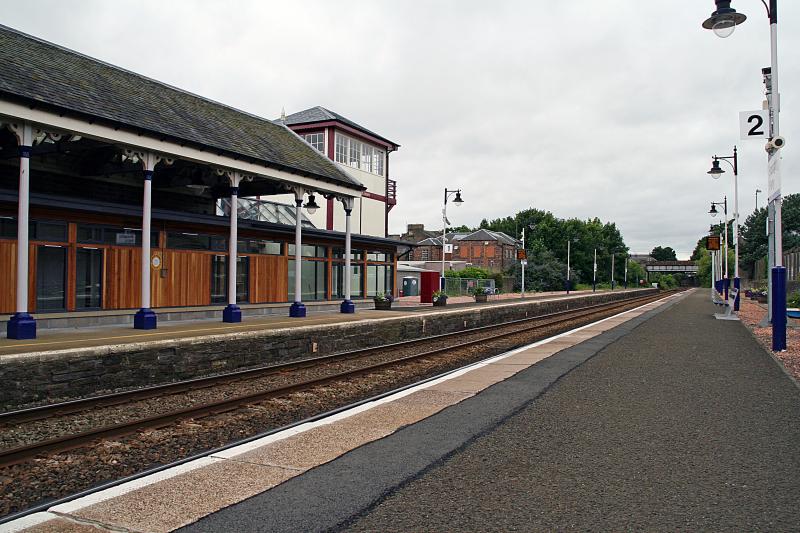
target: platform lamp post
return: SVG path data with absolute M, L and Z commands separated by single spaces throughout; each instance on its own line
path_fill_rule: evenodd
M 711 202 L 711 208 L 708 213 L 714 218 L 719 213 L 716 209 L 717 205 L 723 206 L 724 224 L 723 243 L 723 265 L 721 265 L 720 274 L 722 276 L 724 297 L 727 302 L 728 296 L 729 275 L 728 268 L 728 257 L 727 224 L 728 220 L 727 213 L 727 196 L 724 196 L 723 202 Z
M 450 196 L 456 195 L 453 202 L 458 208 L 463 202 L 460 189 L 454 190 L 450 190 L 446 188 L 444 192 L 444 199 L 442 211 L 443 228 L 442 235 L 442 263 L 441 282 L 440 290 L 445 291 L 445 258 L 446 234 L 447 226 L 450 224 L 446 214 L 447 203 Z
M 768 256 L 774 266 L 770 270 L 771 278 L 769 286 L 769 309 L 772 322 L 772 351 L 786 350 L 786 270 L 782 265 L 782 234 L 780 166 L 779 150 L 783 143 L 779 134 L 779 121 L 780 101 L 777 53 L 777 0 L 761 0 L 767 11 L 770 24 L 770 48 L 771 66 L 762 70 L 767 91 L 766 92 L 770 118 L 770 141 L 767 146 L 769 183 L 768 198 L 768 216 L 772 221 L 770 239 L 772 251 Z M 703 28 L 710 29 L 717 35 L 724 38 L 730 36 L 738 25 L 744 22 L 747 17 L 730 7 L 731 0 L 715 0 L 716 10 L 702 24 Z
M 295 196 L 296 209 L 295 244 L 295 274 L 294 301 L 290 308 L 289 316 L 293 318 L 302 318 L 306 316 L 306 308 L 302 302 L 301 282 L 302 250 L 302 217 L 301 208 L 305 207 L 309 213 L 313 215 L 319 207 L 315 202 L 315 198 L 313 194 L 309 194 L 307 203 L 303 206 L 303 195 L 305 191 L 297 187 L 294 192 Z
M 734 287 L 737 291 L 734 303 L 734 311 L 739 311 L 740 305 L 740 298 L 738 292 L 740 288 L 739 265 L 738 245 L 739 243 L 739 224 L 738 201 L 738 164 L 737 149 L 735 145 L 733 151 L 733 156 L 714 156 L 712 162 L 712 167 L 708 172 L 714 179 L 718 179 L 726 171 L 720 167 L 719 161 L 723 160 L 732 167 L 734 179 L 733 234 L 735 259 L 734 264 Z
M 762 189 L 756 188 L 755 193 L 755 207 L 754 211 L 757 212 L 758 210 L 758 194 L 764 191 L 760 190 Z
M 594 250 L 593 271 L 592 291 L 595 292 L 596 290 L 596 285 L 597 263 L 597 249 L 595 246 Z
M 568 238 L 567 243 L 567 258 L 566 281 L 566 294 L 569 295 L 571 286 L 570 273 L 570 265 L 571 245 L 572 241 L 576 243 L 578 242 L 577 236 L 573 238 Z

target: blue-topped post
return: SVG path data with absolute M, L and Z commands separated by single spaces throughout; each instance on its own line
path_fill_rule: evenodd
M 238 228 L 238 188 L 242 178 L 241 174 L 234 172 L 229 174 L 230 186 L 230 226 L 228 268 L 228 304 L 223 311 L 223 322 L 230 323 L 239 323 L 242 319 L 242 313 L 236 301 L 237 295 L 236 287 L 237 277 Z
M 781 351 L 786 349 L 786 324 L 787 320 L 786 313 L 786 268 L 782 266 L 772 268 L 773 291 L 772 306 L 772 351 Z
M 352 279 L 351 264 L 351 216 L 353 205 L 353 197 L 340 197 L 343 204 L 346 216 L 345 249 L 345 269 L 344 278 L 345 298 L 340 307 L 340 312 L 350 314 L 355 313 L 355 306 L 351 299 L 351 283 Z
M 301 318 L 306 316 L 306 308 L 302 302 L 301 291 L 301 263 L 302 259 L 301 250 L 302 241 L 301 236 L 301 219 L 302 215 L 301 211 L 303 199 L 304 190 L 300 188 L 295 188 L 296 218 L 295 241 L 295 276 L 294 301 L 290 307 L 289 316 L 292 317 Z
M 33 136 L 31 124 L 25 123 L 20 125 L 11 125 L 10 129 L 16 134 L 19 145 L 20 167 L 18 203 L 17 234 L 16 291 L 16 312 L 11 317 L 7 325 L 7 338 L 20 340 L 36 338 L 36 321 L 28 312 L 29 228 L 29 193 L 30 187 L 29 166 Z
M 141 280 L 141 307 L 134 316 L 134 328 L 148 330 L 157 328 L 157 315 L 150 307 L 150 295 L 151 285 L 150 281 L 151 263 L 151 206 L 152 182 L 155 166 L 159 158 L 154 154 L 149 152 L 142 154 L 134 154 L 142 161 L 144 168 L 144 182 L 142 228 Z

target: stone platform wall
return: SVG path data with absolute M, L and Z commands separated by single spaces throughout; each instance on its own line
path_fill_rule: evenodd
M 443 308 L 439 311 L 328 325 L 306 326 L 274 330 L 254 331 L 176 340 L 155 341 L 114 346 L 5 356 L 0 357 L 0 409 L 8 409 L 34 402 L 49 402 L 115 390 L 163 383 L 357 349 L 504 322 L 603 302 L 614 301 L 655 293 L 657 289 L 639 289 L 544 301 L 514 302 L 459 308 Z

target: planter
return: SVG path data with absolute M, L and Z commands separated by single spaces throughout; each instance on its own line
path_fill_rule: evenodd
M 768 297 L 766 296 L 760 296 L 760 295 L 756 297 L 756 301 L 759 303 L 768 303 Z
M 483 303 L 487 302 L 487 295 L 485 294 L 478 294 L 474 296 L 476 302 L 479 303 Z
M 796 319 L 800 318 L 800 308 L 787 308 L 787 312 L 786 313 L 788 318 L 792 318 Z
M 391 308 L 392 302 L 387 300 L 374 300 L 375 308 L 377 310 L 391 310 Z
M 436 307 L 442 307 L 446 306 L 447 300 L 445 299 L 441 299 L 433 301 L 433 306 Z

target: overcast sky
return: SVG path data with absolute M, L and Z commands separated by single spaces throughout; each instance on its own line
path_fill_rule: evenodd
M 228 1 L 26 1 L 7 4 L 0 14 L 3 24 L 269 119 L 321 104 L 402 145 L 391 157 L 391 177 L 398 182 L 398 206 L 390 213 L 390 232 L 401 233 L 407 223 L 423 223 L 430 228 L 440 227 L 443 188 L 462 188 L 465 203 L 447 210 L 452 224 L 472 226 L 531 207 L 548 210 L 560 217 L 596 218 L 616 222 L 632 252 L 647 252 L 657 245 L 671 246 L 685 259 L 710 224 L 709 204 L 728 195 L 732 214 L 733 180 L 730 172 L 716 182 L 707 175 L 712 154 L 731 155 L 734 143 L 740 147 L 739 203 L 742 222 L 754 208 L 756 187 L 761 206 L 766 198 L 766 154 L 760 141 L 739 141 L 739 111 L 759 109 L 764 98 L 761 68 L 769 65 L 769 23 L 759 0 L 734 0 L 732 6 L 749 19 L 725 40 L 699 26 L 715 8 L 712 0 L 644 1 L 640 0 L 500 1 Z M 781 133 L 787 140 L 783 161 L 783 193 L 799 192 L 797 156 L 799 103 L 800 2 L 783 0 L 779 16 L 780 85 L 782 94 Z

